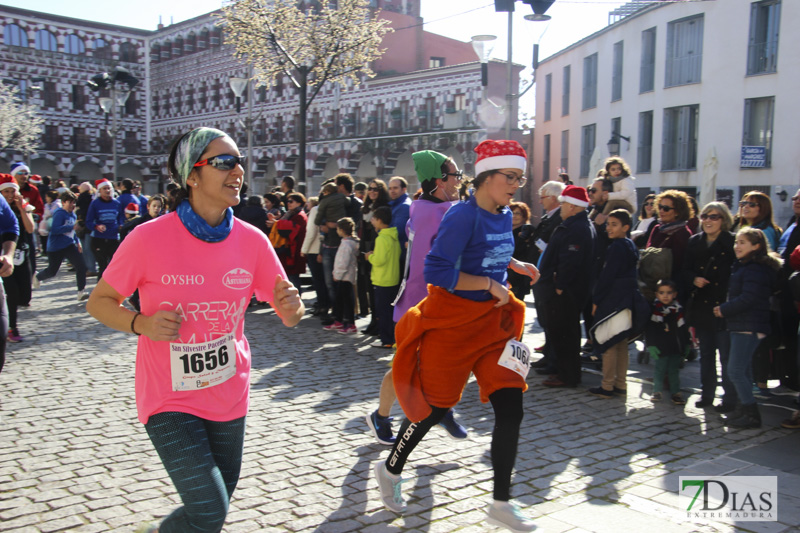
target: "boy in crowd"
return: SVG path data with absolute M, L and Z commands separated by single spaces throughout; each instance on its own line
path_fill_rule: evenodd
M 659 402 L 662 398 L 662 392 L 665 375 L 668 379 L 672 403 L 683 406 L 685 402 L 680 393 L 679 369 L 682 360 L 691 348 L 688 327 L 684 319 L 683 309 L 676 299 L 678 292 L 677 284 L 671 280 L 659 280 L 656 289 L 656 297 L 651 318 L 646 328 L 646 342 L 649 355 L 655 361 L 654 380 L 654 391 L 651 397 L 651 402 Z
M 386 205 L 375 210 L 371 222 L 378 234 L 375 243 L 375 251 L 366 253 L 365 258 L 372 264 L 371 279 L 375 292 L 375 313 L 378 323 L 380 334 L 380 347 L 390 349 L 395 342 L 392 303 L 396 298 L 400 280 L 400 247 L 398 239 L 398 231 L 396 227 L 390 227 L 392 220 L 392 209 Z

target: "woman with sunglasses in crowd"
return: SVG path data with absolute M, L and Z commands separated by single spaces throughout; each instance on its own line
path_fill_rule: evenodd
M 650 235 L 658 220 L 658 213 L 655 204 L 656 193 L 649 193 L 646 197 L 640 209 L 638 220 L 634 228 L 631 233 L 631 238 L 637 245 L 640 248 L 644 247 Z
M 655 204 L 658 211 L 658 224 L 654 227 L 646 246 L 657 248 L 669 248 L 672 252 L 672 258 L 671 279 L 675 280 L 679 275 L 684 263 L 684 255 L 691 232 L 687 226 L 687 222 L 694 214 L 688 195 L 684 191 L 668 190 L 656 195 Z M 679 297 L 682 304 L 684 298 Z
M 491 448 L 491 459 L 494 471 L 493 501 L 486 512 L 489 523 L 515 531 L 533 531 L 536 526 L 509 501 L 512 475 L 523 414 L 522 394 L 527 388 L 526 379 L 529 355 L 525 356 L 524 368 L 510 363 L 524 327 L 524 304 L 515 298 L 506 285 L 508 267 L 537 280 L 539 273 L 533 265 L 512 259 L 514 244 L 509 205 L 519 187 L 525 184 L 526 154 L 518 142 L 507 140 L 485 140 L 476 147 L 474 195 L 450 208 L 442 219 L 435 241 L 425 260 L 424 275 L 429 288 L 427 297 L 406 312 L 396 326 L 397 350 L 393 365 L 394 383 L 397 397 L 406 415 L 388 458 L 373 465 L 384 507 L 400 514 L 406 509 L 401 492 L 401 474 L 411 453 L 431 428 L 439 423 L 460 398 L 471 371 L 478 381 L 481 402 L 491 402 L 495 416 Z
M 772 203 L 769 196 L 759 191 L 750 191 L 744 195 L 739 203 L 739 209 L 734 226 L 733 231 L 749 226 L 762 230 L 772 251 L 778 251 L 778 245 L 782 230 L 774 221 Z
M 733 410 L 737 402 L 736 392 L 726 373 L 730 344 L 730 339 L 724 319 L 714 316 L 713 308 L 726 302 L 732 266 L 736 259 L 733 248 L 735 237 L 730 230 L 733 223 L 732 216 L 726 204 L 714 201 L 704 206 L 699 217 L 700 222 L 699 233 L 690 237 L 687 246 L 683 271 L 683 280 L 686 285 L 685 291 L 689 296 L 686 305 L 686 314 L 688 325 L 695 328 L 695 335 L 699 341 L 702 395 L 695 405 L 700 408 L 711 406 L 715 398 L 718 379 L 716 368 L 717 351 L 723 368 L 722 381 L 724 396 L 721 404 L 715 407 L 717 412 L 726 413 Z
M 244 315 L 252 294 L 271 303 L 286 327 L 296 325 L 305 311 L 296 289 L 289 282 L 265 234 L 233 217 L 232 207 L 238 204 L 243 180 L 243 159 L 234 141 L 222 131 L 199 127 L 182 136 L 171 150 L 168 162 L 169 174 L 180 186 L 176 211 L 140 226 L 125 239 L 92 294 L 87 306 L 89 313 L 108 327 L 139 336 L 136 360 L 136 398 L 138 414 L 184 504 L 156 526 L 146 525 L 139 531 L 221 531 L 232 494 L 238 482 L 242 459 L 246 415 L 249 407 L 250 349 L 244 333 Z M 132 312 L 122 306 L 124 298 L 139 289 L 142 312 Z

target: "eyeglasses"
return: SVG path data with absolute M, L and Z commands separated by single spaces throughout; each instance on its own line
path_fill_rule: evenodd
M 596 192 L 598 190 L 595 188 L 588 188 L 587 191 L 588 192 L 592 194 Z
M 194 164 L 194 167 L 199 167 L 209 165 L 219 170 L 228 171 L 233 170 L 238 165 L 244 166 L 246 157 L 244 156 L 236 156 L 228 154 L 222 154 L 220 155 L 205 159 Z
M 508 174 L 502 173 L 504 172 L 495 171 L 495 174 L 501 174 L 507 178 L 507 183 L 510 185 L 518 184 L 519 188 L 524 187 L 527 181 L 527 178 L 521 176 L 519 177 L 515 175 Z
M 718 214 L 701 214 L 699 218 L 702 220 L 704 220 L 717 221 L 722 220 L 722 216 Z
M 676 209 L 675 207 L 659 204 L 658 206 L 658 210 L 661 211 L 666 211 L 668 212 Z
M 740 207 L 744 207 L 746 206 L 752 208 L 759 207 L 759 204 L 755 202 L 749 201 L 740 201 L 739 204 Z
M 453 176 L 455 177 L 457 181 L 461 181 L 463 178 L 463 171 L 458 171 L 454 173 L 444 173 L 444 176 Z

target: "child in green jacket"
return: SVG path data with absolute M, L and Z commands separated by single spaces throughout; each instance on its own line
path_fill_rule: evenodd
M 371 277 L 375 295 L 375 308 L 374 313 L 377 320 L 380 333 L 380 347 L 391 348 L 395 341 L 392 304 L 397 295 L 400 281 L 400 248 L 397 228 L 390 227 L 392 216 L 391 208 L 386 205 L 375 210 L 370 222 L 378 233 L 373 252 L 368 252 L 365 256 L 372 266 Z

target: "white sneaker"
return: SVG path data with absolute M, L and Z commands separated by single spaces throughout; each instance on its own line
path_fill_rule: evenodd
M 495 526 L 505 528 L 515 533 L 527 533 L 535 530 L 536 526 L 532 521 L 521 513 L 516 505 L 512 503 L 495 500 L 488 508 L 486 521 Z
M 406 505 L 402 497 L 401 490 L 401 484 L 406 480 L 399 477 L 395 479 L 388 472 L 383 461 L 380 461 L 374 465 L 374 471 L 378 484 L 383 504 L 389 510 L 398 514 L 406 511 Z
M 35 289 L 39 289 L 41 285 L 41 283 L 37 276 L 38 272 L 34 274 L 32 280 L 32 287 Z
M 89 298 L 89 294 L 84 290 L 81 290 L 77 291 L 77 299 L 79 302 L 87 300 Z

